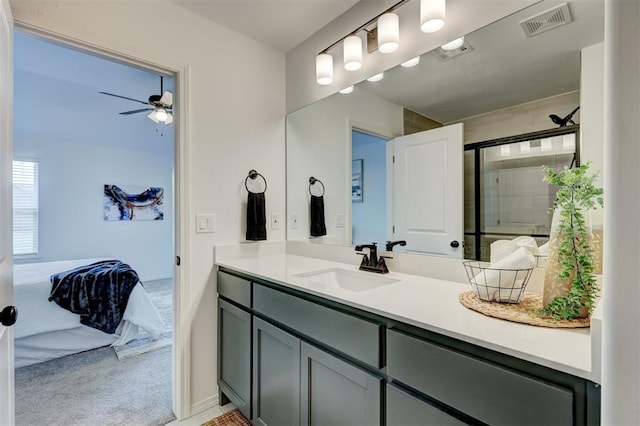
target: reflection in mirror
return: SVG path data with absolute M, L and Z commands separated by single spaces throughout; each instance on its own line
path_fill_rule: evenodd
M 394 207 L 394 179 L 397 180 L 398 168 L 393 164 L 395 138 L 461 122 L 465 149 L 475 143 L 557 128 L 560 123 L 551 119 L 550 114 L 564 118 L 578 106 L 583 107 L 570 118 L 580 124 L 585 101 L 580 94 L 581 50 L 603 41 L 604 13 L 603 0 L 569 1 L 566 9 L 558 9 L 564 2 L 545 0 L 466 36 L 463 45 L 448 51 L 439 48 L 422 55 L 418 64 L 412 67 L 398 67 L 385 71 L 383 80 L 375 82 L 363 81 L 349 94 L 336 94 L 287 115 L 287 239 L 316 243 L 348 245 L 376 242 L 382 248 L 386 240 L 398 240 L 394 227 L 399 216 L 413 213 Z M 533 170 L 543 164 L 560 167 L 572 161 L 574 149 L 556 152 L 565 139 L 561 135 L 550 137 L 553 155 L 547 155 L 548 137 L 480 150 L 481 162 L 476 162 L 474 150 L 466 150 L 460 164 L 464 163 L 465 196 L 464 203 L 464 224 L 460 221 L 460 239 L 465 238 L 465 257 L 481 257 L 491 239 L 523 234 L 537 236 L 542 241 L 547 233 L 550 219 L 540 200 L 549 201 L 553 195 Z M 310 237 L 308 176 L 314 176 L 325 183 L 324 203 L 327 234 L 320 237 Z M 476 163 L 482 168 L 482 176 L 497 175 L 502 184 L 484 186 L 482 212 L 475 214 L 472 179 Z M 487 201 L 497 189 L 505 193 L 508 179 L 525 182 L 524 190 L 536 193 L 525 200 L 515 198 Z M 369 160 L 364 136 L 385 140 L 385 156 Z M 363 159 L 361 197 L 353 194 L 353 160 Z M 524 33 L 548 18 L 539 15 L 547 11 L 563 24 L 551 28 L 545 24 L 533 36 Z M 513 210 L 517 207 L 536 205 L 536 210 Z M 395 249 L 412 251 L 409 244 Z

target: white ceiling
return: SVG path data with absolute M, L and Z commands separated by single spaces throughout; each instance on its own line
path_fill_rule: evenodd
M 171 2 L 203 17 L 255 39 L 286 53 L 347 10 L 360 0 L 170 0 Z

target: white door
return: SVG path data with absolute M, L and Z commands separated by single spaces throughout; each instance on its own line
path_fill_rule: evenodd
M 393 240 L 407 240 L 403 251 L 459 258 L 463 258 L 463 124 L 462 123 L 395 138 L 393 142 L 394 163 L 393 172 L 394 187 L 393 202 Z
M 12 233 L 12 103 L 13 71 L 12 58 L 13 36 L 13 23 L 8 0 L 0 0 L 0 311 L 13 304 Z M 0 425 L 12 425 L 14 421 L 13 349 L 13 337 L 11 328 L 0 324 Z M 8 319 L 6 314 L 3 319 Z

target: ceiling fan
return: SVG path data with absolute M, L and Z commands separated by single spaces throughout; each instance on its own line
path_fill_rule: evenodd
M 163 95 L 150 95 L 147 102 L 111 93 L 101 91 L 98 93 L 148 105 L 148 107 L 144 108 L 121 112 L 118 114 L 123 115 L 128 115 L 135 114 L 147 111 L 151 111 L 146 117 L 157 123 L 171 124 L 173 122 L 172 113 L 172 100 L 173 96 L 171 92 L 163 90 L 163 77 L 160 75 L 160 92 Z

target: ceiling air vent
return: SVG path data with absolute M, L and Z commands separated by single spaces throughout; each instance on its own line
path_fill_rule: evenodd
M 563 3 L 563 4 L 519 22 L 524 32 L 527 37 L 532 37 L 541 33 L 572 22 L 570 11 L 567 3 Z
M 444 62 L 459 56 L 463 54 L 468 53 L 474 50 L 473 46 L 472 46 L 465 40 L 462 46 L 456 49 L 450 50 L 445 50 L 439 47 L 432 50 L 430 53 L 437 58 L 440 62 Z

